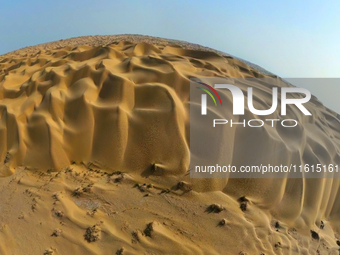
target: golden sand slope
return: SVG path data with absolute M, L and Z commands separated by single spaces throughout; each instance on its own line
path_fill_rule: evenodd
M 252 254 L 306 254 L 311 253 L 338 254 L 337 236 L 340 212 L 339 179 L 316 179 L 190 180 L 187 174 L 189 163 L 188 129 L 189 87 L 191 77 L 266 77 L 262 73 L 239 60 L 199 46 L 180 42 L 176 45 L 166 40 L 148 37 L 128 37 L 133 42 L 121 41 L 123 37 L 91 37 L 71 39 L 24 49 L 0 57 L 0 169 L 0 243 L 0 254 L 43 254 L 47 248 L 56 254 L 114 254 L 124 247 L 124 254 L 238 254 L 243 251 Z M 314 97 L 313 104 L 316 125 L 304 124 L 292 148 L 285 147 L 283 158 L 300 160 L 317 155 L 339 162 L 339 121 L 336 114 L 325 108 Z M 286 134 L 277 129 L 275 134 L 264 133 L 261 137 L 268 149 L 285 145 Z M 243 212 L 237 199 L 242 196 L 247 197 L 247 210 Z M 221 204 L 222 211 L 213 209 L 207 207 L 214 203 Z M 243 139 L 242 133 L 235 133 L 235 140 Z M 314 239 L 310 234 L 315 230 Z M 250 143 L 256 143 L 255 137 Z
M 80 46 L 73 48 L 68 47 L 56 50 L 50 50 L 27 56 L 6 57 L 1 62 L 0 90 L 1 108 L 1 124 L 0 133 L 1 141 L 0 154 L 2 158 L 8 157 L 10 166 L 24 165 L 30 168 L 49 169 L 59 169 L 68 165 L 72 162 L 90 162 L 99 166 L 139 173 L 149 168 L 154 163 L 164 162 L 168 174 L 186 173 L 189 162 L 189 151 L 186 139 L 186 129 L 188 122 L 187 103 L 189 96 L 189 77 L 235 76 L 240 77 L 250 77 L 257 73 L 244 64 L 230 57 L 223 57 L 215 53 L 195 50 L 185 50 L 179 47 L 149 45 L 143 42 L 136 44 L 124 42 L 108 46 L 102 47 Z

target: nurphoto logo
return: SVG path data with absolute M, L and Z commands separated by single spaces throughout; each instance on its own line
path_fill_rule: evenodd
M 311 93 L 307 89 L 295 87 L 271 87 L 272 103 L 270 109 L 256 109 L 253 102 L 253 87 L 249 86 L 247 89 L 247 103 L 249 111 L 255 115 L 260 116 L 265 116 L 273 114 L 277 110 L 279 100 L 280 102 L 280 116 L 287 116 L 287 105 L 293 105 L 302 112 L 305 116 L 311 116 L 312 114 L 302 105 L 306 103 L 311 99 Z M 237 86 L 230 84 L 214 84 L 214 87 L 205 83 L 198 81 L 194 82 L 204 86 L 207 88 L 197 87 L 196 88 L 201 90 L 206 93 L 201 94 L 201 115 L 207 115 L 208 102 L 207 97 L 208 94 L 216 107 L 217 105 L 215 97 L 219 100 L 220 106 L 224 107 L 220 96 L 216 89 L 226 89 L 231 93 L 232 99 L 232 115 L 245 115 L 245 97 L 243 91 Z M 245 127 L 247 123 L 249 127 L 262 127 L 267 121 L 273 128 L 275 122 L 279 122 L 284 127 L 294 127 L 298 124 L 297 120 L 293 119 L 251 119 L 247 121 L 245 119 L 239 123 L 232 120 L 222 119 L 213 119 L 213 127 L 230 123 L 231 127 L 234 125 L 242 125 Z M 305 97 L 291 98 L 288 97 L 293 94 L 303 94 Z M 278 89 L 280 89 L 280 99 L 278 96 Z
M 214 77 L 212 78 L 191 78 L 190 86 L 190 178 L 284 178 L 288 176 L 292 178 L 299 178 L 303 176 L 309 178 L 316 178 L 322 176 L 333 176 L 332 169 L 337 170 L 333 161 L 321 163 L 317 161 L 312 161 L 297 149 L 308 141 L 308 134 L 314 134 L 320 132 L 317 123 L 324 120 L 319 117 L 318 110 L 322 111 L 322 107 L 308 89 L 308 84 L 313 84 L 313 80 L 307 79 L 300 80 L 296 83 L 291 79 L 283 79 L 275 77 L 249 78 L 232 78 Z M 309 148 L 313 150 L 316 148 L 322 150 L 322 147 Z M 294 86 L 298 84 L 302 86 Z

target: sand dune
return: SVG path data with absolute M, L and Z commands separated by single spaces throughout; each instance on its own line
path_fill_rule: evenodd
M 268 73 L 231 56 L 197 45 L 157 38 L 136 36 L 74 38 L 28 48 L 0 56 L 0 224 L 0 254 L 339 254 L 338 240 L 340 213 L 339 179 L 333 179 L 194 179 L 189 178 L 189 99 L 190 78 L 227 77 L 239 78 L 268 77 Z M 245 135 L 252 137 L 252 144 L 262 141 L 263 150 L 243 149 L 244 161 L 276 148 L 284 148 L 279 158 L 273 160 L 299 163 L 309 159 L 339 163 L 339 120 L 336 114 L 325 107 L 314 97 L 309 106 L 313 110 L 314 123 L 305 123 L 292 138 L 278 128 L 274 131 L 259 134 L 249 130 L 235 132 L 234 142 L 242 140 Z M 246 210 L 241 210 L 238 198 L 246 196 Z M 271 100 L 264 93 L 257 96 L 259 101 Z M 220 209 L 211 209 L 210 204 L 218 204 Z M 304 119 L 296 112 L 296 118 Z

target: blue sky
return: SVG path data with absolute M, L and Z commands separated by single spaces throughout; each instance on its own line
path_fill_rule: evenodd
M 206 1 L 119 1 L 67 0 L 52 1 L 30 0 L 32 1 L 13 0 L 11 1 L 2 1 L 0 12 L 0 54 L 23 47 L 40 43 L 84 35 L 96 35 L 132 33 L 150 35 L 183 40 L 208 46 L 242 58 L 257 64 L 282 77 L 340 77 L 340 66 L 337 62 L 340 58 L 340 2 L 336 0 L 314 1 L 262 1 Z

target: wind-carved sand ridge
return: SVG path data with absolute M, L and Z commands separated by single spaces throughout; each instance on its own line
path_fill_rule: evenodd
M 338 238 L 340 210 L 339 179 L 240 179 L 194 180 L 189 178 L 189 100 L 190 78 L 226 77 L 239 78 L 267 78 L 268 73 L 231 56 L 196 45 L 157 38 L 137 36 L 76 37 L 75 38 L 27 48 L 0 56 L 0 207 L 0 254 L 267 254 L 339 254 Z M 313 111 L 313 123 L 305 123 L 294 136 L 295 141 L 290 148 L 288 134 L 277 128 L 273 133 L 261 132 L 262 146 L 269 150 L 285 146 L 281 156 L 289 161 L 302 162 L 307 159 L 317 162 L 333 162 L 339 164 L 339 120 L 336 113 L 329 110 L 314 98 L 309 104 Z M 235 142 L 249 135 L 246 157 L 252 154 L 250 147 L 257 149 L 255 134 L 238 132 L 235 136 Z M 270 105 L 270 97 L 260 97 L 261 101 Z M 300 119 L 304 118 L 298 111 L 293 113 Z

